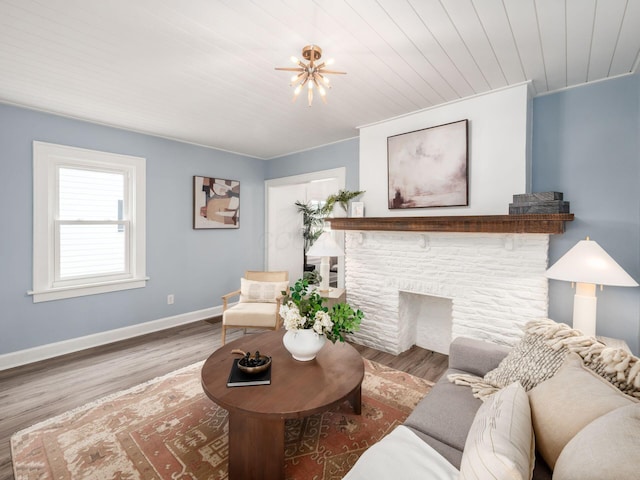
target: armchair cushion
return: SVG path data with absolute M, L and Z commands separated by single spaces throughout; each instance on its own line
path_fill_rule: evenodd
M 258 303 L 276 303 L 276 299 L 281 296 L 281 292 L 286 290 L 289 285 L 289 281 L 273 282 L 248 280 L 245 277 L 241 278 L 240 303 L 249 303 L 253 302 Z
M 250 302 L 246 303 L 239 303 L 228 309 L 223 314 L 223 325 L 242 326 L 273 328 L 275 327 L 278 319 L 277 305 L 274 303 L 267 303 Z

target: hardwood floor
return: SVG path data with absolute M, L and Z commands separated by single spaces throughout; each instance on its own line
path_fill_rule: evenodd
M 10 438 L 13 433 L 46 419 L 110 394 L 136 385 L 207 358 L 220 344 L 220 323 L 215 320 L 203 321 L 119 342 L 0 372 L 0 480 L 13 479 L 10 448 Z M 354 344 L 363 357 L 435 382 L 443 373 L 448 363 L 448 356 L 415 347 L 397 356 Z M 228 341 L 242 336 L 242 331 L 233 331 L 228 336 Z

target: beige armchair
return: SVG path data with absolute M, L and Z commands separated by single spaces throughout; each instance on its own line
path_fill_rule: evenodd
M 222 345 L 226 344 L 226 328 L 256 328 L 276 330 L 280 328 L 281 323 L 279 313 L 283 291 L 289 291 L 288 271 L 246 271 L 244 276 L 241 280 L 241 288 L 222 296 L 223 304 L 222 335 L 221 334 Z M 232 306 L 228 306 L 229 299 L 239 295 L 239 302 Z

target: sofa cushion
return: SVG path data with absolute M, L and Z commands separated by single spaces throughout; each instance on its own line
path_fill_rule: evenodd
M 640 446 L 640 403 L 616 409 L 598 418 L 586 426 L 569 441 L 562 451 L 556 463 L 554 473 L 553 480 L 612 480 L 638 478 L 640 470 L 640 456 L 637 451 Z
M 498 479 L 531 480 L 535 459 L 535 444 L 531 422 L 531 416 L 528 397 L 524 389 L 517 381 L 489 397 L 485 403 L 478 409 L 465 444 L 460 469 L 460 480 L 471 480 Z
M 440 441 L 461 451 L 464 447 L 467 435 L 476 413 L 482 402 L 478 399 L 474 398 L 470 389 L 463 386 L 456 385 L 447 381 L 447 375 L 461 373 L 461 371 L 449 369 L 445 374 L 436 384 L 429 393 L 417 406 L 405 421 L 405 425 L 420 431 Z
M 455 467 L 459 469 L 461 463 L 462 451 L 448 445 L 430 436 L 423 432 L 407 426 L 409 428 L 422 440 L 428 444 L 447 460 Z
M 364 452 L 351 470 L 343 478 L 349 480 L 393 479 L 414 480 L 431 479 L 458 480 L 458 470 L 432 448 L 415 435 L 410 429 L 403 426 L 398 426 L 388 435 Z
M 636 403 L 634 399 L 624 394 L 604 379 L 583 365 L 581 357 L 571 352 L 554 377 L 540 384 L 529 392 L 533 426 L 537 441 L 538 450 L 549 466 L 553 469 L 560 453 L 565 446 L 578 432 L 592 421 L 614 409 Z

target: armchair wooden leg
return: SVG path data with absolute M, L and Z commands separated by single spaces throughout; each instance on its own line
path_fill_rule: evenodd
M 221 333 L 221 344 L 224 345 L 225 345 L 226 335 L 226 327 L 223 323 Z

